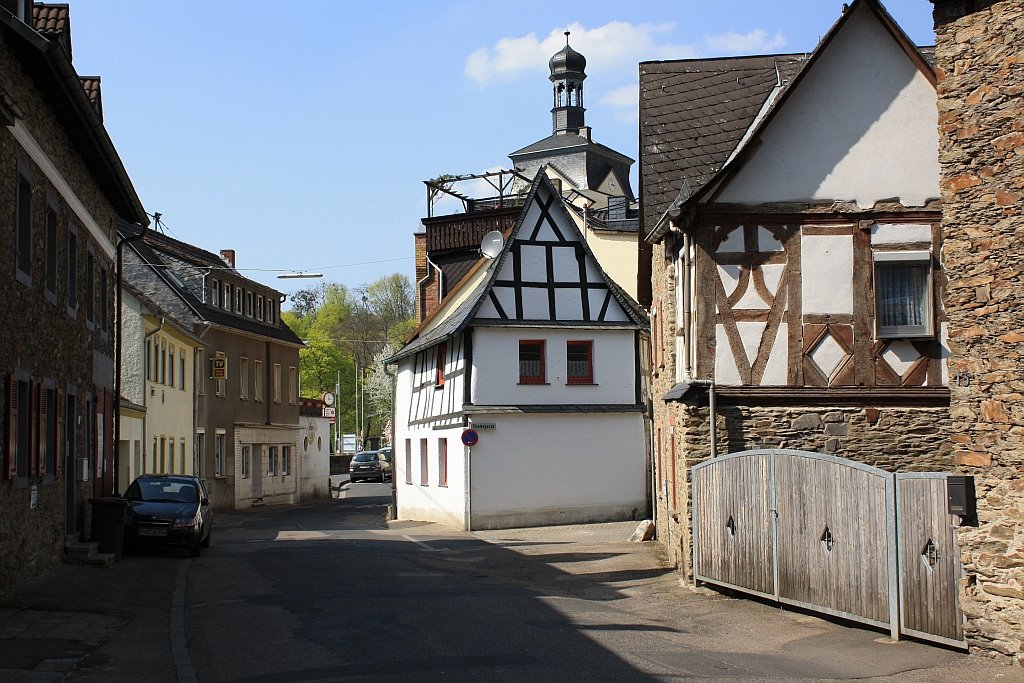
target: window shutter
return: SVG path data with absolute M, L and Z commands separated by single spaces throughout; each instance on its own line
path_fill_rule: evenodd
M 6 447 L 7 465 L 7 478 L 13 480 L 17 474 L 17 438 L 18 416 L 18 381 L 12 372 L 8 377 L 7 426 L 7 443 Z
M 41 435 L 40 422 L 40 404 L 41 384 L 33 381 L 30 385 L 30 430 L 29 453 L 29 477 L 37 476 L 40 456 Z
M 55 392 L 55 427 L 56 431 L 55 436 L 55 447 L 56 451 L 54 460 L 55 476 L 60 477 L 62 473 L 62 467 L 65 450 L 63 441 L 64 437 L 64 412 L 65 408 L 63 391 L 58 388 Z
M 46 473 L 46 463 L 48 455 L 48 432 L 47 391 L 45 386 L 41 382 L 37 386 L 39 411 L 38 412 L 38 475 L 43 477 Z

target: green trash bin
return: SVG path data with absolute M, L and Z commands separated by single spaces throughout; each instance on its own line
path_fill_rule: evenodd
M 128 502 L 122 498 L 114 497 L 88 499 L 92 509 L 91 532 L 91 540 L 99 544 L 99 551 L 105 553 L 113 553 L 119 561 L 123 552 L 125 519 L 128 506 Z

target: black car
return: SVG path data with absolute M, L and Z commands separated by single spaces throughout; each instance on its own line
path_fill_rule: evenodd
M 350 465 L 350 482 L 354 483 L 361 480 L 376 480 L 382 482 L 384 481 L 384 470 L 381 464 L 381 459 L 377 451 L 364 451 L 355 454 L 352 459 Z
M 201 548 L 209 546 L 213 522 L 213 516 L 205 486 L 199 478 L 186 475 L 164 475 L 152 474 L 139 476 L 128 488 L 123 497 L 128 503 L 125 525 L 125 541 L 130 545 L 161 544 L 186 546 L 193 557 L 200 554 Z

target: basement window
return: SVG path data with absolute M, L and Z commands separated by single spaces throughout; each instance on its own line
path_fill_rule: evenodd
M 932 258 L 929 251 L 911 252 L 874 252 L 876 320 L 876 338 L 892 338 L 932 337 L 934 333 L 933 322 L 932 277 Z

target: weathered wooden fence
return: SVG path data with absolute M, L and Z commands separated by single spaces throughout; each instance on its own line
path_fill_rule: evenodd
M 730 587 L 786 603 L 889 629 L 894 640 L 901 633 L 958 645 L 964 644 L 960 615 L 956 600 L 959 567 L 951 516 L 946 513 L 944 473 L 893 474 L 867 465 L 823 454 L 777 449 L 740 452 L 703 462 L 692 469 L 693 566 L 696 580 Z

